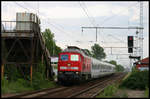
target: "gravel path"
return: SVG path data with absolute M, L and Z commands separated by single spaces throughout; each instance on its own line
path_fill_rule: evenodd
M 119 89 L 115 94 L 114 96 L 117 97 L 121 97 L 126 98 L 124 97 L 129 98 L 144 98 L 145 96 L 144 95 L 144 91 L 138 90 L 122 89 Z

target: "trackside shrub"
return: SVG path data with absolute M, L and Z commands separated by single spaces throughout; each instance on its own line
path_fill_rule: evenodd
M 145 90 L 146 86 L 150 87 L 149 86 L 149 71 L 136 71 L 132 72 L 130 76 L 125 79 L 120 85 L 120 87 L 125 87 L 131 89 L 136 89 Z
M 8 79 L 4 77 L 1 81 L 2 82 L 1 84 L 2 94 L 9 93 L 14 93 L 28 91 L 36 90 L 41 89 L 53 87 L 58 86 L 55 83 L 50 81 L 51 80 L 46 79 L 45 70 L 45 66 L 40 62 L 35 68 L 35 66 L 33 67 L 32 80 L 32 85 L 30 81 L 30 77 L 29 73 L 28 75 L 25 75 L 27 79 L 22 78 L 24 77 L 17 76 L 21 74 L 18 73 L 18 70 L 15 70 L 15 69 L 18 69 L 16 68 L 15 67 L 14 71 L 17 71 L 12 75 L 8 74 L 11 75 L 8 77 L 12 79 Z M 7 74 L 11 72 L 7 71 Z
M 23 79 L 19 78 L 18 80 L 14 81 L 8 81 L 8 80 L 4 78 L 5 79 L 2 79 L 1 87 L 2 91 L 1 93 L 3 94 L 4 93 L 11 93 L 22 92 L 26 91 L 33 90 L 33 88 L 27 85 L 29 85 L 29 82 Z

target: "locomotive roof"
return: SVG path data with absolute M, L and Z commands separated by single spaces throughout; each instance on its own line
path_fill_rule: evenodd
M 76 49 L 80 50 L 81 49 L 75 46 L 69 46 L 66 48 L 71 49 Z
M 63 52 L 77 52 L 83 55 L 83 56 L 87 56 L 85 54 L 85 52 L 83 52 L 83 50 L 75 46 L 68 46 L 67 48 L 62 51 Z

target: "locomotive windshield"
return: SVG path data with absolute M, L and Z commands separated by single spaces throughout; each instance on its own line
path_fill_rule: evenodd
M 68 55 L 61 55 L 61 60 L 63 61 L 67 61 L 68 59 Z
M 79 55 L 71 55 L 71 61 L 79 61 Z

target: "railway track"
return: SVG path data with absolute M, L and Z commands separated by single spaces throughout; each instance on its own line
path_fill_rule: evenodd
M 115 74 L 109 77 L 106 77 L 102 79 L 98 79 L 94 81 L 93 81 L 83 84 L 76 86 L 70 87 L 69 89 L 56 93 L 49 95 L 45 95 L 42 97 L 39 98 L 92 98 L 94 97 L 107 86 L 117 81 L 120 81 L 125 75 L 126 74 L 122 74 L 118 73 L 120 74 Z
M 107 77 L 90 81 L 89 82 L 78 85 L 70 86 L 61 86 L 57 88 L 53 88 L 45 89 L 37 91 L 27 93 L 18 95 L 16 95 L 9 97 L 1 97 L 4 98 L 63 98 L 61 97 L 66 98 L 92 98 L 94 97 L 100 92 L 107 86 L 113 83 L 122 79 L 125 75 L 126 74 L 122 74 L 118 73 L 120 74 L 115 74 L 109 77 Z
M 66 98 L 93 98 L 98 95 L 101 91 L 103 91 L 105 87 L 113 83 L 122 79 L 125 75 L 121 75 L 119 76 L 110 78 L 110 79 L 103 80 L 103 81 L 96 84 L 92 86 L 80 91 L 69 96 Z
M 60 91 L 67 89 L 68 88 L 63 86 L 61 87 L 56 88 L 58 87 L 55 88 L 51 88 L 43 89 L 35 91 L 22 93 L 15 94 L 9 95 L 2 95 L 2 98 L 27 98 L 40 97 L 43 95 L 50 94 Z

